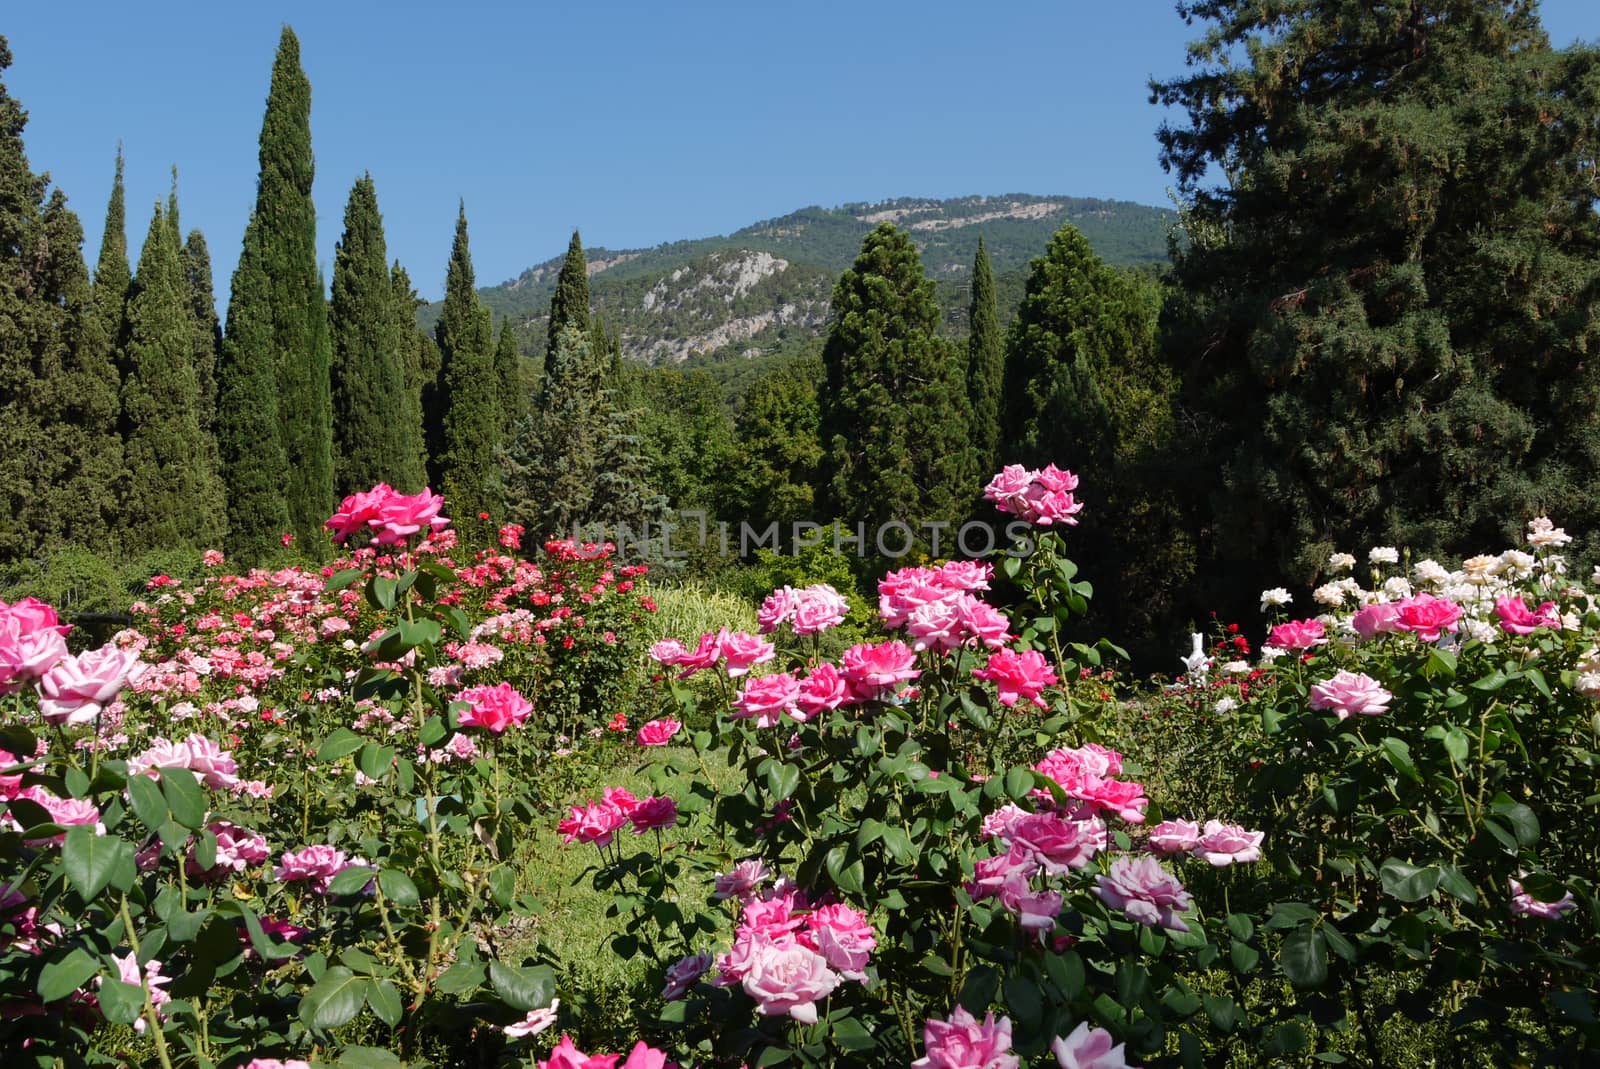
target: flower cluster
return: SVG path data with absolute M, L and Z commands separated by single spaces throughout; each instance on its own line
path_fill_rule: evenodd
M 440 514 L 444 499 L 426 489 L 414 495 L 402 495 L 387 484 L 379 483 L 372 490 L 349 495 L 324 525 L 332 534 L 334 541 L 342 543 L 358 534 L 371 534 L 371 544 L 381 546 L 397 546 L 423 531 L 442 531 L 451 522 Z
M 676 803 L 669 797 L 655 795 L 640 800 L 623 788 L 605 788 L 601 799 L 569 807 L 569 816 L 560 821 L 557 828 L 565 843 L 582 842 L 604 847 L 611 844 L 618 831 L 631 823 L 634 834 L 663 830 L 676 824 L 678 816 Z
M 1082 510 L 1082 504 L 1074 499 L 1072 492 L 1078 485 L 1078 477 L 1069 471 L 1062 471 L 1052 464 L 1042 469 L 1031 470 L 1019 465 L 1007 465 L 986 486 L 983 496 L 994 504 L 999 511 L 1017 516 L 1025 521 L 1039 526 L 1077 525 L 1076 515 Z
M 833 587 L 825 582 L 798 589 L 786 586 L 768 595 L 757 614 L 760 633 L 769 634 L 786 623 L 797 636 L 815 635 L 843 623 L 849 612 L 849 602 Z

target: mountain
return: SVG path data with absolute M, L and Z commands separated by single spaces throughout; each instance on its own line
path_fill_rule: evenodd
M 1172 212 L 1130 202 L 1059 196 L 1011 195 L 937 200 L 909 198 L 828 208 L 810 207 L 721 236 L 631 250 L 587 249 L 592 302 L 611 330 L 620 332 L 627 357 L 654 365 L 680 363 L 695 355 L 712 359 L 772 353 L 805 344 L 825 329 L 833 283 L 858 255 L 864 235 L 881 222 L 889 221 L 911 232 L 952 322 L 964 316 L 966 286 L 980 233 L 985 241 L 1003 293 L 1020 294 L 1020 277 L 1062 223 L 1073 223 L 1107 262 L 1133 268 L 1167 261 L 1167 234 L 1174 220 Z M 514 279 L 479 291 L 498 319 L 511 317 L 522 331 L 525 351 L 542 352 L 544 322 L 562 258 L 558 256 L 530 268 Z M 423 326 L 431 327 L 440 307 L 432 304 L 418 312 Z

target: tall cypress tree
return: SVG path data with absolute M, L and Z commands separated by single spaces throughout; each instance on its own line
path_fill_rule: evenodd
M 215 435 L 217 403 L 216 367 L 222 339 L 221 325 L 217 314 L 211 262 L 208 247 L 202 232 L 196 228 L 189 232 L 182 249 L 181 258 L 188 294 L 193 341 L 192 353 L 197 382 L 201 427 L 208 434 Z
M 566 384 L 551 382 L 551 375 L 561 375 L 578 369 L 568 367 L 567 362 L 558 362 L 555 357 L 561 332 L 570 326 L 586 334 L 591 330 L 590 294 L 586 259 L 579 232 L 574 230 L 552 299 L 547 327 L 547 344 L 542 395 L 547 395 L 553 389 L 559 392 Z M 588 348 L 591 363 L 601 356 L 604 348 L 595 346 L 592 340 Z M 586 365 L 582 370 L 586 376 L 593 374 L 593 369 Z
M 558 335 L 556 349 L 546 361 L 546 389 L 538 409 L 518 423 L 517 435 L 504 457 L 506 493 L 510 518 L 542 536 L 569 536 L 574 525 L 589 522 L 596 489 L 596 468 L 601 427 L 596 409 L 596 393 L 585 380 L 585 369 L 593 365 L 591 332 L 569 323 Z
M 510 317 L 506 317 L 502 324 L 495 351 L 494 361 L 499 381 L 502 418 L 502 440 L 508 440 L 512 428 L 527 412 L 527 391 L 523 381 L 518 344 Z
M 980 235 L 972 273 L 967 372 L 967 389 L 971 412 L 972 441 L 979 473 L 997 472 L 1002 462 L 1001 441 L 1001 406 L 1005 365 L 1005 344 L 998 316 L 994 277 L 984 241 Z
M 395 484 L 402 492 L 415 493 L 431 480 L 427 414 L 435 404 L 439 366 L 437 345 L 418 328 L 416 317 L 417 309 L 427 303 L 419 297 L 403 267 L 396 261 L 390 269 L 391 313 L 394 320 L 394 335 L 401 362 L 403 393 L 398 417 L 399 431 L 398 449 L 414 457 L 411 469 L 415 482 L 409 486 Z
M 315 248 L 315 210 L 311 195 L 314 172 L 310 133 L 310 86 L 300 66 L 298 39 L 286 25 L 277 51 L 261 135 L 258 195 L 232 285 L 224 357 L 219 370 L 222 426 L 219 441 L 228 475 L 230 511 L 235 535 L 252 553 L 259 553 L 286 523 L 307 545 L 315 545 L 321 525 L 333 504 L 332 433 L 329 368 L 331 360 L 326 304 Z M 262 368 L 271 369 L 271 404 L 262 403 L 268 388 Z M 264 423 L 267 415 L 272 418 L 271 446 Z
M 221 480 L 212 465 L 199 420 L 198 389 L 192 361 L 193 336 L 188 289 L 175 236 L 165 213 L 157 204 L 143 249 L 128 306 L 127 374 L 123 386 L 122 419 L 130 477 L 123 503 L 122 547 L 131 552 L 179 546 L 202 547 L 218 545 L 227 527 Z
M 383 482 L 410 487 L 423 482 L 413 441 L 405 433 L 405 384 L 401 337 L 375 186 L 369 173 L 355 182 L 347 202 L 344 233 L 336 248 L 330 320 L 333 343 L 332 390 L 335 416 L 337 492 L 342 496 Z
M 494 509 L 499 502 L 498 453 L 502 430 L 500 383 L 494 361 L 491 313 L 477 296 L 469 245 L 467 221 L 463 204 L 460 209 L 446 281 L 446 295 L 436 334 L 441 360 L 442 439 L 441 490 L 454 504 L 455 510 L 468 513 Z
M 940 316 L 932 282 L 926 278 L 919 253 L 906 233 L 886 222 L 867 235 L 860 255 L 835 286 L 832 303 L 835 322 L 823 349 L 826 385 L 820 417 L 822 439 L 827 451 L 824 475 L 833 516 L 851 521 L 956 522 L 976 492 L 977 469 L 969 435 L 963 360 L 938 334 Z

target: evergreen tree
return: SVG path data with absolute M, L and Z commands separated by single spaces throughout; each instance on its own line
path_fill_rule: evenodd
M 500 497 L 497 458 L 502 432 L 500 381 L 494 362 L 491 314 L 476 293 L 464 204 L 460 209 L 446 281 L 446 297 L 436 333 L 441 362 L 440 369 L 443 453 L 439 481 L 441 491 L 460 513 L 493 511 Z
M 260 173 L 257 198 L 231 288 L 227 335 L 219 368 L 220 417 L 218 438 L 227 475 L 231 528 L 248 555 L 259 555 L 287 524 L 308 547 L 319 543 L 321 524 L 333 506 L 330 344 L 322 278 L 315 255 L 315 208 L 310 195 L 314 173 L 310 135 L 310 85 L 299 65 L 299 44 L 292 30 L 285 26 L 275 61 L 260 140 Z
M 655 368 L 639 380 L 643 412 L 640 429 L 650 459 L 650 484 L 678 510 L 703 510 L 712 515 L 723 515 L 727 488 L 726 476 L 734 451 L 734 425 L 719 382 L 704 369 Z
M 397 447 L 415 458 L 411 469 L 416 482 L 409 486 L 395 485 L 404 492 L 413 493 L 429 484 L 431 478 L 427 412 L 435 408 L 439 366 L 438 350 L 434 341 L 418 329 L 416 315 L 418 308 L 427 303 L 418 296 L 404 268 L 396 261 L 391 268 L 391 313 L 394 317 L 394 333 L 401 360 L 402 378 L 404 386 L 399 417 L 400 442 Z
M 827 380 L 820 415 L 827 502 L 836 518 L 873 524 L 897 519 L 918 528 L 925 522 L 957 522 L 976 495 L 976 459 L 970 442 L 964 377 L 955 350 L 938 335 L 940 315 L 932 282 L 925 278 L 921 258 L 906 232 L 883 223 L 866 236 L 860 255 L 835 286 L 832 303 L 834 321 L 822 353 Z
M 123 385 L 122 414 L 126 458 L 130 475 L 124 500 L 121 546 L 131 552 L 178 547 L 205 548 L 219 544 L 227 526 L 221 479 L 212 464 L 199 419 L 198 389 L 192 361 L 193 336 L 188 287 L 173 230 L 158 203 L 145 241 L 128 306 L 127 375 Z
M 395 309 L 395 297 L 375 187 L 369 173 L 355 182 L 347 203 L 344 232 L 336 248 L 330 318 L 333 347 L 332 388 L 336 442 L 336 493 L 342 496 L 383 483 L 417 488 L 426 480 L 419 468 L 414 434 L 408 434 L 405 374 L 402 327 Z
M 508 316 L 502 323 L 495 351 L 494 362 L 499 380 L 501 409 L 503 422 L 502 439 L 508 440 L 512 428 L 527 412 L 527 392 L 523 379 L 517 338 L 511 320 Z
M 997 309 L 994 276 L 983 238 L 980 236 L 973 268 L 969 324 L 970 328 L 966 383 L 971 412 L 972 441 L 979 473 L 989 474 L 998 471 L 1002 463 L 1001 438 L 1001 407 L 1005 361 L 1005 344 Z
M 543 393 L 561 392 L 566 384 L 551 382 L 551 375 L 565 374 L 567 370 L 557 366 L 555 355 L 561 333 L 568 325 L 586 334 L 591 330 L 590 295 L 586 260 L 579 232 L 574 231 L 553 295 L 547 326 L 547 345 Z M 595 344 L 592 337 L 587 348 L 592 360 L 599 360 L 604 353 L 604 346 Z M 586 367 L 582 370 L 585 376 L 593 375 L 593 368 Z
M 819 388 L 823 366 L 814 356 L 793 362 L 760 378 L 740 398 L 736 418 L 736 442 L 729 470 L 731 505 L 741 518 L 761 528 L 775 521 L 786 531 L 793 522 L 813 519 L 816 514 L 817 483 L 823 452 L 819 436 Z
M 584 370 L 593 364 L 589 331 L 569 323 L 560 333 L 556 349 L 548 359 L 546 371 L 547 388 L 538 409 L 520 421 L 515 438 L 503 457 L 509 517 L 542 537 L 568 537 L 574 526 L 589 522 L 596 491 L 596 459 L 600 428 L 596 418 L 596 393 L 584 379 Z
M 208 435 L 215 435 L 217 404 L 217 363 L 222 341 L 221 325 L 217 314 L 211 263 L 207 244 L 201 230 L 195 229 L 190 231 L 183 245 L 181 259 L 187 286 L 193 341 L 192 352 L 198 390 L 199 406 L 198 410 L 202 428 Z
M 1152 87 L 1155 99 L 1186 114 L 1186 123 L 1161 129 L 1162 163 L 1178 177 L 1189 241 L 1177 249 L 1170 336 L 1198 433 L 1185 451 L 1196 460 L 1192 485 L 1208 487 L 1220 565 L 1205 571 L 1240 590 L 1275 585 L 1288 571 L 1307 579 L 1334 548 L 1403 543 L 1422 555 L 1504 543 L 1531 514 L 1555 509 L 1570 528 L 1595 533 L 1600 515 L 1600 366 L 1592 356 L 1600 339 L 1600 224 L 1594 211 L 1593 162 L 1599 152 L 1593 48 L 1552 51 L 1532 4 L 1483 0 L 1422 0 L 1404 5 L 1353 5 L 1324 0 L 1278 5 L 1213 0 L 1188 6 L 1208 31 L 1191 49 L 1191 73 Z

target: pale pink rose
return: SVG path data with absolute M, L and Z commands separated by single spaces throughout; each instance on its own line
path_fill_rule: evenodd
M 1151 857 L 1136 858 L 1119 858 L 1112 863 L 1109 873 L 1098 876 L 1094 892 L 1105 904 L 1124 913 L 1129 919 L 1150 927 L 1158 927 L 1187 932 L 1189 927 L 1176 915 L 1191 908 L 1193 899 L 1176 878 Z
M 502 1031 L 510 1038 L 515 1039 L 538 1034 L 546 1030 L 556 1022 L 560 999 L 556 997 L 548 1007 L 528 1011 L 524 1019 L 503 1027 Z
M 993 565 L 976 561 L 957 560 L 945 563 L 937 569 L 939 583 L 948 589 L 968 592 L 988 590 L 993 576 Z
M 799 683 L 791 673 L 778 673 L 749 679 L 734 701 L 735 712 L 729 715 L 734 719 L 755 718 L 759 727 L 768 728 L 776 726 L 784 713 L 796 720 L 804 720 L 804 715 L 798 709 Z
M 688 678 L 697 672 L 716 664 L 722 657 L 720 635 L 707 633 L 701 636 L 695 650 L 691 652 L 684 652 L 675 663 L 682 668 L 679 679 Z
M 1011 846 L 1005 854 L 980 859 L 974 863 L 974 878 L 965 884 L 966 890 L 975 901 L 1002 895 L 1006 889 L 1018 880 L 1025 884 L 1040 870 L 1035 857 L 1023 847 Z
M 663 666 L 670 666 L 678 664 L 688 652 L 680 641 L 670 638 L 666 638 L 655 643 L 648 649 L 648 656 Z
M 1312 709 L 1335 712 L 1338 719 L 1343 720 L 1352 715 L 1379 715 L 1386 712 L 1393 695 L 1374 679 L 1364 674 L 1342 670 L 1330 679 L 1314 684 L 1310 690 L 1309 704 Z
M 1091 774 L 1086 776 L 1076 789 L 1065 792 L 1087 803 L 1088 815 L 1095 815 L 1104 812 L 1112 812 L 1128 823 L 1142 823 L 1148 802 L 1143 785 L 1136 782 L 1096 776 Z
M 1021 808 L 1013 803 L 1008 802 L 982 819 L 981 834 L 983 840 L 1008 837 L 1010 827 L 1017 821 L 1031 815 L 1029 811 Z
M 188 768 L 192 756 L 186 743 L 176 743 L 159 737 L 154 739 L 146 750 L 129 758 L 127 768 L 128 775 L 142 775 L 159 780 L 161 770 L 168 768 Z
M 1314 619 L 1296 620 L 1274 625 L 1270 630 L 1267 645 L 1286 650 L 1310 649 L 1324 644 L 1328 641 L 1325 628 L 1322 622 Z
M 206 878 L 222 875 L 229 872 L 238 873 L 253 865 L 265 862 L 270 856 L 265 838 L 257 832 L 239 827 L 229 822 L 211 822 L 206 827 L 217 839 L 215 863 L 211 869 L 204 869 L 198 863 L 195 843 L 191 841 L 188 848 L 186 870 L 191 877 Z
M 1253 862 L 1259 860 L 1261 853 L 1260 846 L 1264 838 L 1264 832 L 1250 831 L 1238 825 L 1226 824 L 1218 820 L 1208 820 L 1205 825 L 1203 833 L 1193 849 L 1193 853 L 1216 867 L 1225 867 L 1232 864 Z
M 668 969 L 665 975 L 666 983 L 661 993 L 663 1001 L 676 1001 L 681 999 L 700 979 L 711 967 L 713 960 L 711 953 L 703 952 L 682 958 Z
M 1103 840 L 1097 833 L 1098 821 L 1068 821 L 1050 812 L 1025 815 L 1013 821 L 1003 835 L 1013 850 L 1025 851 L 1049 875 L 1059 875 L 1074 869 L 1084 869 L 1103 845 Z
M 1058 680 L 1048 662 L 1038 650 L 1028 650 L 1020 653 L 1000 648 L 993 653 L 984 667 L 973 671 L 974 678 L 987 680 L 995 684 L 999 701 L 1007 707 L 1013 706 L 1020 700 L 1026 700 L 1040 708 L 1046 708 L 1048 704 L 1039 697 L 1044 687 L 1056 684 Z
M 564 842 L 569 844 L 576 841 L 604 846 L 609 844 L 617 831 L 627 823 L 627 815 L 620 806 L 603 802 L 588 802 L 584 806 L 570 806 L 570 816 L 558 823 L 558 831 L 563 837 Z
M 137 652 L 108 645 L 60 660 L 39 679 L 39 711 L 46 721 L 54 725 L 75 726 L 92 722 L 129 682 L 140 662 Z
M 753 896 L 760 886 L 770 876 L 760 858 L 738 863 L 730 873 L 719 875 L 715 878 L 712 899 L 719 900 L 734 898 L 745 900 Z
M 351 860 L 345 852 L 329 845 L 318 845 L 307 846 L 298 852 L 287 851 L 282 854 L 279 863 L 274 870 L 274 877 L 281 882 L 308 882 L 319 894 L 325 894 L 334 877 L 351 865 Z
M 896 640 L 877 644 L 858 644 L 847 649 L 841 657 L 841 673 L 856 699 L 867 701 L 889 697 L 897 691 L 901 683 L 917 678 L 921 673 L 915 666 L 916 654 L 902 642 Z
M 1457 632 L 1462 612 L 1460 606 L 1448 600 L 1424 593 L 1397 603 L 1396 627 L 1414 634 L 1421 640 L 1430 643 L 1437 642 L 1445 632 Z
M 757 619 L 760 634 L 771 634 L 781 625 L 792 620 L 799 603 L 799 595 L 793 588 L 785 586 L 769 594 L 763 601 L 757 613 Z
M 771 661 L 775 654 L 775 645 L 758 637 L 742 632 L 729 632 L 724 628 L 719 634 L 718 641 L 727 674 L 730 678 L 737 678 L 746 674 L 756 665 Z
M 1115 1043 L 1113 1036 L 1104 1029 L 1092 1028 L 1088 1022 L 1082 1022 L 1068 1037 L 1055 1037 L 1051 1047 L 1061 1069 L 1130 1069 L 1125 1059 L 1124 1045 Z
M 1351 617 L 1351 627 L 1364 638 L 1372 638 L 1379 634 L 1394 633 L 1399 631 L 1398 623 L 1399 603 L 1379 602 L 1362 607 Z
M 165 1020 L 166 1014 L 159 1008 L 171 1000 L 171 995 L 162 988 L 173 979 L 160 973 L 162 962 L 153 958 L 141 968 L 133 950 L 124 955 L 112 955 L 112 959 L 117 966 L 120 980 L 125 983 L 143 988 L 147 994 L 150 1005 L 156 1008 L 158 1017 Z M 142 1013 L 133 1026 L 137 1032 L 142 1033 L 147 1029 L 146 1017 Z M 96 977 L 96 986 L 100 985 L 103 979 Z
M 1034 891 L 1026 879 L 1019 873 L 1012 873 L 1001 886 L 999 897 L 1003 905 L 1017 917 L 1019 927 L 1026 931 L 1044 932 L 1052 930 L 1062 909 L 1063 897 L 1058 891 Z
M 182 743 L 188 758 L 185 766 L 195 773 L 208 788 L 230 790 L 238 785 L 237 766 L 231 752 L 221 750 L 217 743 L 199 734 L 192 734 Z
M 376 545 L 401 545 L 408 538 L 423 531 L 437 531 L 448 527 L 450 520 L 440 515 L 444 499 L 426 489 L 414 495 L 403 495 L 393 491 L 378 504 L 375 516 L 368 520 L 368 526 L 377 531 L 371 542 Z
M 807 916 L 804 940 L 823 956 L 828 965 L 847 979 L 863 982 L 870 953 L 877 945 L 875 930 L 863 914 L 844 904 L 835 904 L 816 908 Z
M 1577 903 L 1572 893 L 1567 891 L 1559 901 L 1547 902 L 1535 899 L 1525 891 L 1519 880 L 1514 878 L 1509 881 L 1512 894 L 1511 910 L 1513 914 L 1530 916 L 1542 919 L 1558 919 L 1565 913 L 1577 907 Z
M 1018 1069 L 1019 1057 L 1011 1052 L 1012 1025 L 1009 1017 L 1001 1017 L 997 1023 L 991 1010 L 980 1023 L 965 1007 L 957 1006 L 947 1022 L 929 1018 L 924 1027 L 924 1056 L 911 1062 L 912 1069 Z
M 796 635 L 803 636 L 816 634 L 842 624 L 849 614 L 849 601 L 829 584 L 812 584 L 798 592 L 798 601 L 790 624 Z
M 493 686 L 480 686 L 466 689 L 456 694 L 455 701 L 468 703 L 468 708 L 459 714 L 457 722 L 460 727 L 482 727 L 497 735 L 514 726 L 520 726 L 533 711 L 531 704 L 509 683 L 501 683 Z
M 66 828 L 79 825 L 92 826 L 97 836 L 106 835 L 101 812 L 87 799 L 60 798 L 44 787 L 35 785 L 19 789 L 13 797 L 25 799 L 36 803 L 46 810 L 52 823 Z M 44 839 L 26 841 L 26 845 L 33 846 L 64 842 L 65 833 Z M 25 830 L 17 822 L 15 817 L 8 813 L 4 818 L 6 823 L 17 830 Z
M 395 492 L 387 483 L 379 483 L 372 490 L 353 494 L 344 499 L 336 512 L 324 523 L 324 527 L 332 532 L 334 542 L 344 542 L 354 535 L 365 534 L 370 525 L 380 522 L 379 518 L 381 506 Z
M 1553 601 L 1546 601 L 1535 610 L 1530 610 L 1521 596 L 1504 595 L 1496 599 L 1496 610 L 1502 629 L 1511 634 L 1528 635 L 1541 628 L 1559 629 L 1562 625 L 1560 613 Z
M 1151 849 L 1157 853 L 1169 855 L 1188 852 L 1195 848 L 1200 839 L 1201 831 L 1199 822 L 1183 820 L 1167 820 L 1156 825 L 1149 833 L 1149 844 Z
M 788 1015 L 803 1024 L 815 1024 L 818 1018 L 816 1002 L 827 997 L 841 982 L 840 976 L 830 968 L 821 954 L 797 942 L 779 945 L 760 935 L 752 940 L 749 964 L 741 980 L 743 991 L 758 1003 L 759 1012 L 764 1016 Z
M 943 598 L 916 606 L 909 613 L 905 622 L 906 633 L 912 640 L 912 648 L 919 652 L 930 650 L 947 652 L 960 648 L 963 639 L 956 595 L 948 594 Z
M 993 476 L 985 488 L 984 497 L 989 500 L 997 502 L 1019 498 L 1029 490 L 1035 479 L 1035 473 L 1020 464 L 1005 465 L 1000 472 Z
M 639 730 L 635 738 L 639 745 L 653 747 L 666 745 L 682 729 L 682 723 L 672 718 L 663 718 L 647 722 Z
M 824 712 L 838 708 L 851 700 L 851 693 L 843 677 L 833 664 L 825 662 L 816 666 L 800 683 L 797 706 L 806 719 L 812 719 Z
M 635 834 L 642 834 L 648 831 L 669 828 L 676 824 L 678 816 L 676 803 L 670 797 L 660 796 L 653 796 L 640 801 L 629 813 L 629 819 L 633 826 Z
M 350 631 L 351 625 L 348 620 L 337 616 L 331 616 L 323 619 L 319 626 L 320 633 L 326 637 Z
M 549 1058 L 536 1063 L 537 1069 L 612 1069 L 621 1058 L 621 1054 L 601 1055 L 588 1055 L 578 1050 L 569 1036 L 564 1035 L 551 1052 Z

